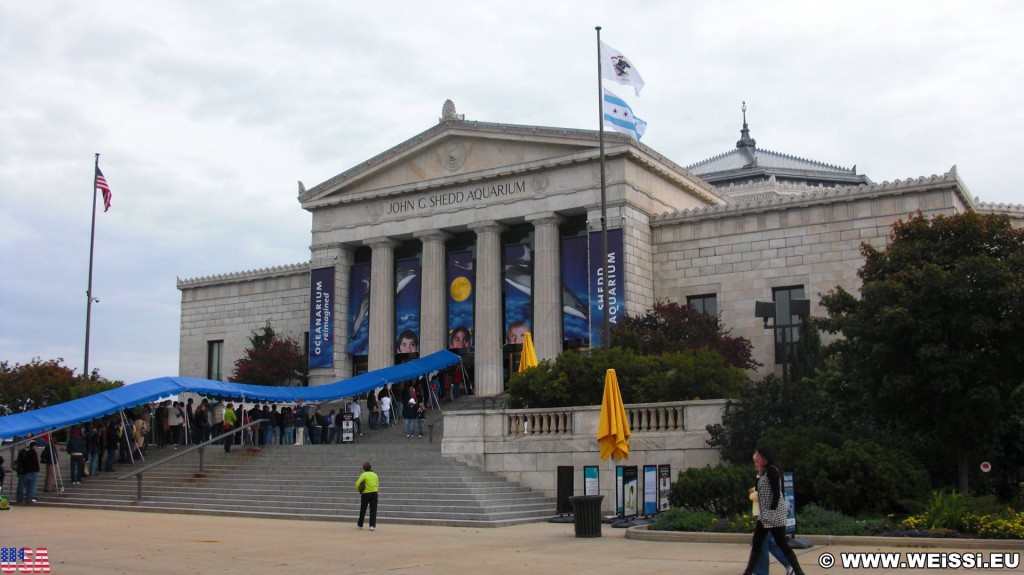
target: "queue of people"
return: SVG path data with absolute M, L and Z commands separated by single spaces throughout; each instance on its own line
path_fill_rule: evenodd
M 462 370 L 446 370 L 401 386 L 390 386 L 356 397 L 344 398 L 342 407 L 323 413 L 319 406 L 306 405 L 300 398 L 292 405 L 280 406 L 268 403 L 242 404 L 207 398 L 178 401 L 166 400 L 143 405 L 82 425 L 75 425 L 59 435 L 65 446 L 60 449 L 50 444 L 50 434 L 39 435 L 24 444 L 12 466 L 18 475 L 18 503 L 31 503 L 35 498 L 37 473 L 44 473 L 43 490 L 57 491 L 58 466 L 66 459 L 69 483 L 78 484 L 97 474 L 114 472 L 117 465 L 144 461 L 151 449 L 173 449 L 202 443 L 223 435 L 219 442 L 228 453 L 233 445 L 290 445 L 343 443 L 346 413 L 351 414 L 353 438 L 364 436 L 363 417 L 368 432 L 403 424 L 406 438 L 423 438 L 427 412 L 439 402 L 451 401 L 465 387 Z M 261 422 L 238 433 L 226 434 L 253 421 Z

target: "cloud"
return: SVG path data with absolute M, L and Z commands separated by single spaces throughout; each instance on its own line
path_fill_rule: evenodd
M 300 262 L 308 259 L 310 216 L 297 204 L 297 179 L 312 187 L 433 126 L 448 97 L 468 120 L 585 129 L 597 129 L 596 24 L 607 42 L 628 54 L 643 73 L 648 86 L 630 105 L 650 123 L 644 142 L 682 166 L 731 150 L 739 136 L 741 102 L 746 101 L 752 134 L 762 148 L 849 167 L 880 181 L 942 173 L 955 163 L 973 193 L 990 202 L 1021 202 L 1017 188 L 1024 175 L 1014 143 L 1024 124 L 1024 114 L 1013 100 L 1024 85 L 1017 38 L 1024 11 L 1019 2 L 869 1 L 845 4 L 798 1 L 771 2 L 584 1 L 515 3 L 265 1 L 144 3 L 114 0 L 97 4 L 30 2 L 0 3 L 0 203 L 0 242 L 5 270 L 0 282 L 0 361 L 64 356 L 72 366 L 82 362 L 93 162 L 96 152 L 115 195 L 111 212 L 97 214 L 94 289 L 102 301 L 94 309 L 91 365 L 107 376 L 132 381 L 176 373 L 180 298 L 174 280 Z

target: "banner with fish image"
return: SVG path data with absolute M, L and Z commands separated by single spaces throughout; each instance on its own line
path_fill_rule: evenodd
M 395 349 L 395 354 L 419 353 L 419 345 L 421 275 L 420 268 L 420 260 L 416 258 L 409 258 L 396 261 L 395 279 L 396 283 L 395 294 L 395 332 L 396 336 Z
M 308 362 L 310 369 L 333 367 L 334 303 L 334 267 L 311 269 L 310 284 L 310 313 Z
M 448 291 L 447 305 L 448 311 L 448 349 L 467 349 L 473 347 L 475 286 L 475 277 L 473 251 L 453 252 L 448 254 L 446 267 Z
M 531 331 L 532 309 L 532 288 L 533 270 L 532 255 L 528 244 L 505 245 L 504 260 L 504 291 L 505 339 L 504 344 L 522 344 L 526 332 Z
M 622 228 L 607 230 L 607 249 L 608 277 L 606 282 L 604 277 L 605 273 L 602 242 L 602 233 L 598 231 L 589 233 L 591 343 L 591 347 L 604 346 L 603 333 L 606 298 L 608 303 L 610 329 L 614 329 L 625 312 L 625 299 L 622 261 L 623 241 Z
M 348 353 L 353 356 L 368 355 L 370 282 L 371 266 L 367 264 L 355 264 L 350 267 L 348 321 L 349 319 L 349 341 L 347 349 Z
M 563 340 L 587 340 L 590 336 L 589 315 L 590 311 L 588 287 L 587 240 L 585 236 L 563 238 L 561 242 L 561 266 L 562 288 L 561 292 L 563 315 Z

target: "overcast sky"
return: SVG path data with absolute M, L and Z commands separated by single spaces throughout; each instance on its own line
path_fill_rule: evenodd
M 180 309 L 176 277 L 190 278 L 308 261 L 311 219 L 296 201 L 298 179 L 309 188 L 433 126 L 449 97 L 467 120 L 597 130 L 596 25 L 603 26 L 602 39 L 628 56 L 647 82 L 639 99 L 626 87 L 614 88 L 649 125 L 643 142 L 683 166 L 729 151 L 740 136 L 742 100 L 747 102 L 750 130 L 761 148 L 848 167 L 878 182 L 944 173 L 955 164 L 972 195 L 989 202 L 1021 203 L 1024 183 L 1021 40 L 1024 1 L 778 2 L 761 1 L 399 2 L 297 1 L 60 2 L 0 2 L 0 359 L 18 363 L 60 357 L 80 372 L 83 362 L 94 153 L 114 193 L 111 211 L 97 214 L 92 323 L 90 365 L 107 378 L 133 382 L 177 373 Z

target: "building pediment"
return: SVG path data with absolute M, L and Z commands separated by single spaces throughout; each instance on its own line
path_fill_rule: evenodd
M 560 160 L 595 150 L 600 146 L 597 135 L 592 131 L 448 120 L 308 190 L 300 189 L 299 200 L 303 208 L 311 211 L 321 207 L 440 187 L 487 177 L 508 168 L 532 165 L 557 164 Z

